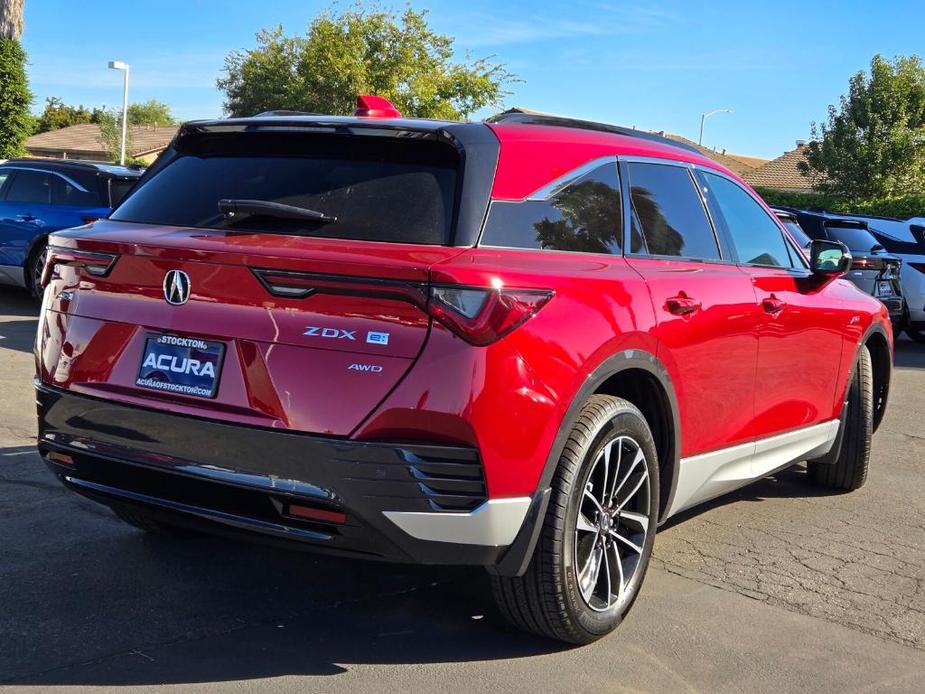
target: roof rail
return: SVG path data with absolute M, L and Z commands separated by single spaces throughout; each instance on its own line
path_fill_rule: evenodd
M 532 125 L 543 125 L 605 132 L 643 139 L 686 150 L 702 156 L 701 152 L 691 145 L 649 132 L 628 127 L 585 120 L 570 117 L 544 113 L 523 108 L 516 107 L 487 118 L 485 122 L 494 123 L 514 123 Z
M 275 109 L 261 112 L 251 117 L 283 116 L 299 116 L 306 115 L 310 116 L 319 115 L 325 115 L 315 112 L 308 112 L 283 109 Z

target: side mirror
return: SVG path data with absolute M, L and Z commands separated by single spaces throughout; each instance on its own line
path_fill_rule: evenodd
M 841 242 L 815 239 L 810 243 L 810 255 L 812 272 L 817 275 L 829 277 L 836 277 L 845 274 L 851 266 L 853 259 L 848 247 Z

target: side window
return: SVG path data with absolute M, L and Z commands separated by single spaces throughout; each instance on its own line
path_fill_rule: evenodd
M 616 254 L 621 254 L 622 228 L 622 208 L 620 187 L 616 164 L 610 163 L 602 166 L 576 180 L 547 200 L 516 202 L 492 202 L 480 243 L 493 246 Z
M 628 166 L 634 226 L 631 230 L 632 247 L 639 244 L 641 252 L 659 256 L 671 256 L 700 259 L 720 259 L 720 253 L 716 238 L 688 169 L 678 166 L 655 164 L 631 163 Z
M 0 200 L 3 200 L 4 187 L 6 183 L 9 178 L 9 170 L 0 170 Z
M 6 202 L 24 202 L 48 204 L 51 199 L 51 188 L 48 174 L 31 171 L 17 170 L 7 191 Z
M 89 191 L 82 191 L 77 188 L 59 176 L 51 176 L 52 194 L 52 202 L 56 205 L 90 207 L 101 206 L 100 196 L 97 193 Z
M 745 190 L 727 178 L 704 172 L 704 178 L 716 204 L 725 222 L 740 262 L 747 264 L 788 268 L 792 267 L 791 255 L 781 229 L 761 206 Z

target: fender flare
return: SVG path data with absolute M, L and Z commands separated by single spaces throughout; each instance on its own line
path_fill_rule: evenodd
M 525 572 L 531 559 L 542 528 L 551 494 L 551 483 L 565 444 L 585 402 L 607 379 L 624 371 L 635 369 L 645 371 L 656 379 L 662 387 L 670 411 L 669 420 L 672 430 L 668 436 L 667 462 L 671 464 L 672 474 L 666 502 L 660 510 L 659 524 L 664 521 L 667 509 L 671 507 L 675 493 L 678 479 L 681 444 L 680 418 L 674 386 L 665 367 L 654 354 L 642 349 L 628 349 L 613 354 L 601 363 L 589 374 L 573 397 L 560 424 L 558 432 L 544 465 L 536 491 L 525 521 L 513 543 L 497 565 L 488 568 L 490 573 L 503 576 L 520 576 Z
M 657 356 L 643 349 L 627 349 L 613 354 L 598 365 L 587 377 L 573 397 L 560 425 L 558 433 L 550 450 L 541 475 L 538 489 L 543 490 L 549 487 L 566 442 L 585 402 L 608 379 L 622 372 L 632 369 L 645 371 L 659 382 L 665 394 L 669 411 L 669 421 L 671 428 L 667 441 L 666 459 L 659 462 L 671 464 L 672 480 L 660 480 L 660 484 L 669 483 L 666 504 L 660 510 L 660 523 L 675 496 L 681 447 L 681 428 L 678 404 L 675 389 L 667 370 Z

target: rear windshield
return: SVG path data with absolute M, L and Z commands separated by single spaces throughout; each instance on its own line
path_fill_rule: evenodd
M 811 242 L 810 238 L 796 221 L 786 218 L 781 218 L 781 220 L 791 233 L 791 234 L 794 239 L 801 247 L 806 248 Z
M 827 232 L 830 237 L 845 244 L 849 249 L 857 251 L 870 252 L 873 247 L 880 245 L 867 229 L 826 225 Z
M 442 143 L 390 137 L 254 133 L 193 135 L 180 142 L 176 158 L 148 179 L 110 216 L 114 220 L 165 225 L 279 233 L 334 238 L 426 244 L 447 244 L 451 241 L 456 191 L 458 159 L 455 149 Z M 268 201 L 317 211 L 336 221 L 277 218 L 270 213 L 223 215 L 217 206 L 222 199 Z

